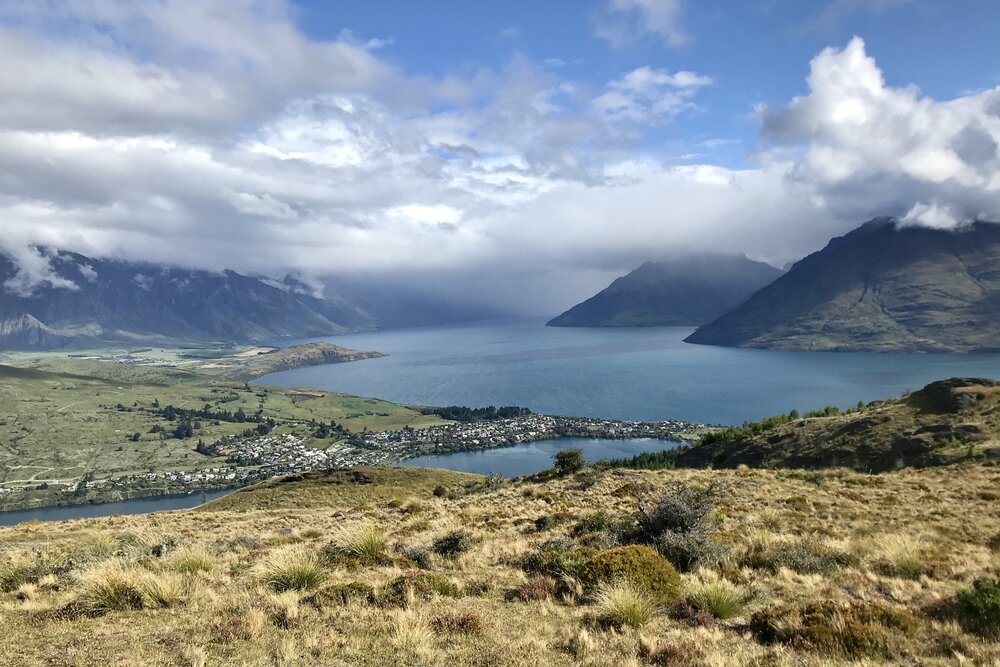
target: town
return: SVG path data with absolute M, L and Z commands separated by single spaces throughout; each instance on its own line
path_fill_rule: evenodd
M 665 440 L 691 440 L 708 426 L 679 420 L 653 421 L 630 421 L 550 416 L 530 413 L 512 418 L 463 422 L 450 422 L 422 429 L 405 428 L 397 430 L 367 431 L 336 441 L 324 448 L 313 446 L 318 441 L 295 434 L 274 432 L 261 435 L 222 438 L 205 446 L 205 453 L 221 462 L 215 466 L 188 470 L 150 471 L 145 473 L 96 479 L 86 476 L 59 489 L 59 504 L 108 501 L 160 495 L 179 494 L 239 487 L 281 475 L 315 470 L 373 465 L 389 465 L 422 455 L 488 449 L 544 440 L 573 437 L 604 439 L 649 438 Z M 9 497 L 29 489 L 0 485 L 0 492 Z

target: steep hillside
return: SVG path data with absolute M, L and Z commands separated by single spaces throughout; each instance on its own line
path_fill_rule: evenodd
M 548 326 L 616 327 L 694 325 L 706 323 L 739 304 L 756 291 L 769 284 L 782 274 L 780 270 L 761 262 L 752 261 L 744 256 L 709 254 L 683 256 L 667 261 L 645 263 L 627 275 L 616 280 L 607 288 L 548 322 Z
M 980 222 L 956 232 L 913 227 L 899 228 L 891 219 L 876 219 L 829 243 L 826 247 L 795 264 L 789 272 L 738 307 L 694 332 L 686 342 L 711 345 L 810 350 L 920 351 L 952 351 L 963 352 L 1000 349 L 1000 225 Z
M 350 309 L 289 288 L 280 288 L 259 279 L 228 271 L 215 273 L 109 260 L 95 260 L 71 252 L 47 253 L 59 287 L 47 281 L 28 292 L 15 290 L 18 269 L 8 257 L 0 256 L 0 342 L 1 349 L 49 349 L 73 343 L 81 344 L 97 341 L 215 340 L 235 342 L 330 335 L 344 331 L 348 326 L 370 328 L 372 322 L 360 316 L 351 316 Z
M 866 472 L 884 472 L 909 466 L 924 467 L 981 459 L 1000 460 L 1000 382 L 986 379 L 953 378 L 932 383 L 906 397 L 872 403 L 841 414 L 831 409 L 818 415 L 784 415 L 759 423 L 722 431 L 707 437 L 699 444 L 678 456 L 677 466 L 732 468 L 742 465 L 773 468 L 818 468 L 843 466 Z

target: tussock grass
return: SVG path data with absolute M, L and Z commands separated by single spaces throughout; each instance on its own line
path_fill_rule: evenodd
M 84 574 L 82 586 L 77 599 L 87 611 L 94 615 L 102 615 L 107 613 L 142 609 L 145 605 L 147 599 L 144 590 L 147 573 L 135 566 L 116 561 L 109 561 L 96 566 Z
M 650 622 L 656 610 L 656 604 L 652 596 L 644 590 L 633 584 L 624 581 L 601 585 L 594 597 L 595 618 L 602 624 L 618 628 L 641 628 Z
M 144 606 L 152 608 L 167 608 L 176 606 L 181 603 L 185 595 L 187 588 L 185 580 L 180 574 L 169 572 L 158 574 L 147 572 L 141 575 L 137 581 L 137 586 L 142 595 Z
M 179 550 L 169 557 L 169 566 L 175 571 L 188 574 L 193 574 L 201 572 L 210 572 L 215 566 L 218 559 L 214 554 L 203 548 L 195 548 L 190 547 Z
M 724 579 L 717 579 L 711 580 L 697 580 L 689 586 L 686 595 L 687 601 L 696 608 L 709 612 L 717 619 L 725 621 L 744 616 L 748 606 L 753 596 L 748 589 L 731 583 Z
M 927 565 L 927 545 L 923 540 L 904 534 L 887 534 L 879 537 L 876 541 L 876 554 L 880 560 L 880 564 L 887 573 L 904 578 L 915 579 L 925 572 Z
M 300 547 L 287 547 L 273 552 L 261 566 L 259 578 L 262 583 L 278 593 L 292 590 L 303 591 L 318 589 L 327 579 L 328 573 L 315 556 Z
M 375 562 L 384 556 L 388 543 L 385 532 L 373 524 L 365 524 L 343 529 L 333 538 L 333 552 L 367 562 Z

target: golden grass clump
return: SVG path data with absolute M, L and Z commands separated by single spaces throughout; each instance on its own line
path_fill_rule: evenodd
M 618 628 L 641 628 L 650 622 L 656 610 L 656 603 L 653 597 L 643 589 L 634 584 L 623 581 L 602 584 L 598 589 L 594 597 L 595 616 L 600 623 Z
M 208 550 L 203 548 L 188 547 L 179 550 L 170 556 L 169 561 L 169 566 L 175 571 L 188 574 L 193 574 L 201 572 L 209 572 L 214 568 L 218 560 L 216 556 Z
M 707 612 L 717 619 L 724 621 L 744 616 L 752 597 L 751 592 L 744 587 L 736 585 L 724 579 L 715 578 L 710 580 L 700 579 L 689 585 L 686 594 L 687 601 L 696 608 Z
M 327 572 L 316 557 L 300 547 L 288 547 L 276 550 L 270 554 L 260 568 L 260 581 L 274 591 L 279 592 L 294 590 L 303 591 L 314 590 L 320 587 L 327 579 Z

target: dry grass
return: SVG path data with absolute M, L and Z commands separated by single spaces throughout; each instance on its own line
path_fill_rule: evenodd
M 622 581 L 603 585 L 599 588 L 594 597 L 595 615 L 596 619 L 603 624 L 617 628 L 641 628 L 650 622 L 656 610 L 656 604 L 653 598 L 646 592 L 633 584 Z
M 203 508 L 195 511 L 0 527 L 0 622 L 0 664 L 35 665 L 429 665 L 452 667 L 568 665 L 819 667 L 823 665 L 962 665 L 992 667 L 1000 662 L 1000 645 L 947 614 L 957 593 L 977 578 L 998 576 L 1000 556 L 990 545 L 1000 526 L 1000 506 L 988 495 L 1000 487 L 1000 467 L 965 466 L 872 476 L 837 470 L 826 471 L 821 486 L 803 475 L 761 470 L 714 471 L 606 472 L 587 490 L 569 480 L 507 483 L 498 489 L 444 498 L 432 494 L 436 481 L 413 474 L 385 476 L 398 486 L 295 482 L 295 492 L 283 500 L 280 483 L 244 493 L 238 509 Z M 525 572 L 521 564 L 550 540 L 570 549 L 603 548 L 601 534 L 570 534 L 581 519 L 600 511 L 617 520 L 637 511 L 636 497 L 617 492 L 628 484 L 648 499 L 675 483 L 703 486 L 715 483 L 721 491 L 714 530 L 730 548 L 725 560 L 683 576 L 687 615 L 647 605 L 632 592 L 607 587 L 589 598 L 566 572 Z M 423 547 L 459 528 L 481 540 L 458 558 L 432 558 L 427 570 L 413 568 L 397 555 Z M 771 644 L 741 630 L 758 611 L 788 608 L 800 624 L 784 631 L 795 645 Z M 324 564 L 319 558 L 328 534 L 339 546 L 351 543 L 341 528 L 354 525 L 360 553 L 385 553 L 393 558 L 373 564 Z M 876 615 L 883 628 L 869 638 L 850 623 Z M 540 533 L 534 523 L 541 514 L 561 517 L 555 525 Z M 873 642 L 874 651 L 859 654 L 854 639 Z M 159 544 L 183 545 L 155 556 Z M 828 624 L 816 616 L 834 608 Z M 390 498 L 406 499 L 400 507 L 389 506 Z

